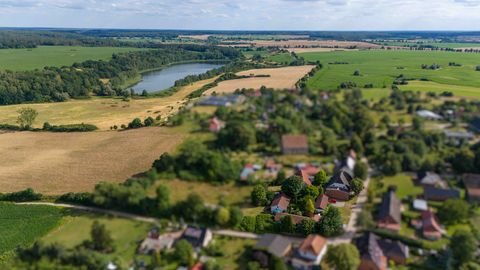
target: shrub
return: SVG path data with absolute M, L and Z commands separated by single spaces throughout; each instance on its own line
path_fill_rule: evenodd
M 28 188 L 22 191 L 10 193 L 0 194 L 0 201 L 25 202 L 28 201 L 37 201 L 41 199 L 43 195 L 39 193 L 35 193 L 33 189 L 29 188 Z

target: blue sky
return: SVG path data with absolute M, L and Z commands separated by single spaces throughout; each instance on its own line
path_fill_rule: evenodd
M 135 0 L 0 0 L 0 26 L 7 27 L 67 27 L 90 28 L 134 28 L 157 29 L 202 29 L 225 30 L 480 30 L 480 0 L 277 0 Z

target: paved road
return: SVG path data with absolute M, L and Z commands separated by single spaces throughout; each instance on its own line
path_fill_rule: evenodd
M 344 234 L 340 236 L 328 239 L 330 245 L 336 245 L 344 243 L 350 243 L 354 237 L 358 229 L 356 225 L 359 214 L 361 213 L 366 202 L 368 198 L 368 186 L 370 182 L 370 172 L 368 178 L 364 182 L 364 188 L 358 196 L 356 204 L 353 205 L 351 215 Z
M 262 236 L 257 234 L 248 232 L 229 230 L 216 230 L 212 233 L 219 235 L 232 237 L 239 238 L 254 239 L 258 239 Z

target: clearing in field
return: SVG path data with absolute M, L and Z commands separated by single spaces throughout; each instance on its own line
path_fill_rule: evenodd
M 221 198 L 227 203 L 233 205 L 241 205 L 249 202 L 250 194 L 253 187 L 247 186 L 237 186 L 233 183 L 221 185 L 215 185 L 207 183 L 197 182 L 192 182 L 180 180 L 163 180 L 157 183 L 167 186 L 170 189 L 172 202 L 177 202 L 186 199 L 188 195 L 194 192 L 198 194 L 204 199 L 206 203 L 213 204 L 218 204 Z M 152 187 L 152 194 L 154 194 L 156 187 Z
M 44 67 L 54 66 L 58 67 L 65 66 L 69 66 L 76 62 L 82 62 L 88 60 L 109 60 L 112 56 L 112 54 L 117 53 L 140 50 L 139 48 L 121 47 L 92 47 L 70 46 L 41 46 L 31 49 L 4 49 L 0 50 L 0 69 L 18 71 L 40 69 Z
M 36 127 L 42 127 L 44 122 L 48 122 L 53 125 L 82 123 L 93 124 L 102 130 L 109 130 L 111 126 L 116 125 L 119 127 L 123 124 L 127 124 L 137 117 L 143 119 L 150 116 L 154 118 L 159 116 L 163 119 L 177 112 L 179 108 L 187 102 L 186 96 L 193 91 L 199 89 L 205 84 L 212 82 L 215 78 L 197 82 L 184 87 L 177 92 L 170 96 L 157 98 L 137 99 L 132 99 L 126 102 L 119 98 L 95 98 L 84 100 L 73 100 L 65 102 L 51 103 L 9 105 L 7 106 L 0 106 L 0 123 L 16 124 L 19 109 L 25 107 L 31 107 L 38 111 L 39 115 L 34 125 Z
M 258 89 L 263 86 L 276 89 L 291 89 L 295 88 L 295 84 L 315 66 L 307 65 L 309 66 L 296 66 L 279 68 L 259 69 L 254 69 L 240 72 L 236 75 L 270 75 L 270 77 L 255 77 L 224 81 L 220 83 L 216 87 L 212 88 L 205 92 L 206 96 L 215 93 L 231 93 L 238 89 L 246 88 L 247 89 Z
M 133 175 L 143 172 L 151 168 L 153 161 L 166 151 L 172 151 L 187 135 L 185 128 L 174 128 L 152 127 L 126 131 L 110 132 L 64 133 L 34 132 L 13 132 L 0 134 L 0 165 L 0 192 L 9 192 L 21 190 L 30 187 L 39 192 L 50 195 L 55 195 L 70 192 L 91 191 L 96 183 L 103 180 L 107 181 L 122 182 Z
M 480 72 L 475 71 L 475 67 L 480 63 L 480 54 L 461 53 L 432 51 L 401 51 L 371 50 L 368 51 L 330 52 L 324 53 L 305 53 L 299 54 L 308 61 L 319 61 L 324 65 L 323 69 L 318 72 L 309 80 L 307 84 L 310 89 L 317 90 L 329 90 L 336 89 L 342 82 L 355 82 L 358 87 L 362 88 L 367 84 L 373 84 L 373 88 L 386 88 L 390 86 L 396 78 L 400 75 L 410 79 L 421 79 L 428 80 L 437 84 L 442 84 L 456 95 L 456 86 L 461 86 L 479 88 Z M 431 65 L 435 63 L 440 65 L 440 69 L 436 70 L 424 69 L 420 68 L 422 64 Z M 462 65 L 460 66 L 449 66 L 449 62 L 454 62 Z M 359 71 L 359 76 L 354 75 L 355 71 Z

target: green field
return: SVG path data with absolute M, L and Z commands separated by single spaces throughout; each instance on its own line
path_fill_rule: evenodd
M 283 64 L 287 64 L 291 63 L 294 59 L 294 57 L 289 53 L 277 53 L 267 57 L 267 60 L 270 61 L 279 63 Z
M 115 251 L 107 256 L 118 259 L 122 266 L 128 266 L 136 255 L 136 250 L 138 246 L 138 242 L 144 239 L 148 231 L 153 225 L 147 223 L 120 218 L 113 218 L 82 212 L 73 211 L 70 215 L 63 218 L 60 226 L 46 235 L 41 239 L 46 243 L 58 243 L 70 248 L 72 248 L 80 244 L 85 240 L 89 239 L 91 226 L 94 220 L 96 220 L 105 225 L 108 231 L 110 232 L 114 242 Z
M 27 246 L 32 244 L 35 240 L 44 235 L 60 224 L 60 221 L 65 213 L 65 211 L 59 208 L 46 206 L 22 205 L 17 205 L 9 203 L 0 203 L 0 263 L 6 257 L 8 258 L 11 252 L 18 246 Z
M 459 48 L 480 48 L 480 43 L 466 43 L 444 42 L 422 42 L 418 43 L 414 42 L 408 42 L 392 41 L 388 41 L 386 42 L 378 42 L 377 44 L 389 46 L 404 46 L 408 47 L 415 46 L 432 46 L 440 48 L 448 48 L 452 49 Z
M 76 62 L 82 62 L 88 60 L 107 60 L 111 58 L 112 54 L 137 50 L 142 50 L 137 48 L 124 47 L 91 47 L 69 46 L 42 46 L 32 49 L 0 49 L 0 69 L 18 71 L 40 69 L 47 66 L 69 66 Z
M 373 50 L 369 51 L 355 51 L 311 53 L 305 53 L 299 54 L 309 61 L 315 61 L 319 60 L 325 67 L 315 74 L 307 83 L 308 87 L 315 90 L 328 90 L 335 89 L 343 82 L 353 81 L 360 87 L 372 83 L 375 88 L 389 88 L 397 76 L 403 74 L 405 77 L 415 79 L 427 79 L 434 83 L 439 84 L 453 92 L 466 93 L 463 87 L 477 88 L 480 93 L 480 72 L 475 71 L 475 67 L 480 64 L 480 54 L 455 53 L 451 52 L 421 51 L 391 51 Z M 436 63 L 442 67 L 437 70 L 425 70 L 421 69 L 421 64 L 426 64 L 430 65 Z M 455 62 L 463 65 L 460 67 L 452 67 L 448 66 L 448 62 Z M 348 64 L 328 64 L 334 62 L 348 62 Z M 354 76 L 353 74 L 356 70 L 360 71 L 360 76 Z M 420 90 L 429 91 L 429 87 L 425 87 Z

